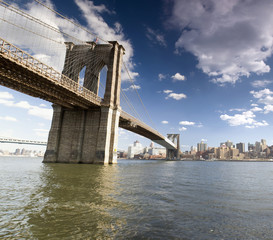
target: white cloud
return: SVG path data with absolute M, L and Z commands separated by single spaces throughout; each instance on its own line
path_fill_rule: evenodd
M 21 101 L 19 102 L 14 104 L 14 107 L 17 107 L 26 109 L 30 109 L 32 106 L 26 101 Z
M 230 112 L 235 111 L 241 112 L 246 111 L 246 109 L 240 108 L 236 108 L 232 109 L 229 109 Z
M 0 115 L 0 120 L 11 121 L 11 122 L 15 122 L 18 120 L 16 118 L 8 116 L 2 117 Z
M 164 93 L 168 94 L 174 92 L 171 90 L 163 90 Z
M 0 99 L 13 99 L 14 98 L 13 95 L 8 92 L 0 92 Z
M 49 129 L 33 129 L 33 130 L 37 136 L 41 137 L 46 138 L 48 137 Z
M 269 95 L 272 95 L 273 93 L 270 89 L 266 88 L 265 89 L 258 91 L 250 91 L 250 92 L 253 96 L 255 98 L 260 98 L 265 97 Z
M 38 117 L 43 118 L 47 120 L 52 120 L 53 110 L 51 109 L 47 109 L 34 106 L 30 106 L 32 107 L 28 110 L 28 114 L 31 115 Z
M 53 111 L 52 109 L 36 106 L 30 104 L 26 101 L 21 101 L 17 103 L 13 101 L 6 100 L 0 99 L 0 104 L 2 104 L 9 107 L 12 107 L 26 109 L 28 114 L 43 118 L 47 120 L 51 120 L 52 119 Z
M 253 112 L 258 112 L 263 111 L 263 109 L 258 107 L 255 107 L 250 110 Z
M 179 124 L 182 125 L 191 126 L 195 125 L 195 122 L 185 121 L 180 121 Z
M 165 47 L 167 46 L 167 44 L 163 35 L 160 33 L 148 27 L 146 29 L 146 37 L 151 41 L 156 44 L 160 44 L 158 45 Z
M 273 112 L 273 105 L 266 105 L 264 108 L 265 111 L 263 112 L 266 114 L 270 113 L 268 112 Z
M 172 98 L 176 100 L 180 100 L 184 98 L 188 98 L 187 97 L 185 94 L 181 93 L 171 93 L 166 97 L 164 98 L 167 99 Z
M 129 87 L 121 90 L 125 91 L 134 90 L 138 90 L 142 88 L 138 85 L 132 85 Z
M 268 80 L 258 80 L 251 82 L 251 85 L 256 88 L 258 88 L 262 87 L 262 88 L 267 86 L 268 85 L 272 83 L 272 81 Z
M 183 127 L 179 128 L 179 131 L 186 131 L 188 129 L 186 127 Z
M 186 80 L 186 77 L 185 76 L 180 74 L 181 73 L 177 73 L 171 77 L 173 80 L 174 81 L 182 81 Z
M 252 111 L 247 111 L 240 114 L 236 114 L 232 116 L 226 114 L 222 115 L 220 115 L 220 119 L 224 121 L 227 121 L 230 126 L 238 126 L 243 125 L 247 128 L 253 128 L 262 126 L 266 126 L 269 124 L 264 120 L 261 122 L 256 121 L 254 118 L 256 117 Z
M 272 55 L 273 41 L 272 37 L 273 33 L 273 17 L 272 13 L 273 7 L 271 1 L 265 0 L 256 1 L 256 0 L 243 1 L 239 0 L 226 1 L 210 0 L 197 0 L 193 1 L 183 0 L 173 0 L 172 16 L 167 23 L 169 27 L 170 24 L 181 32 L 181 34 L 175 45 L 177 52 L 185 50 L 197 57 L 198 63 L 197 67 L 209 76 L 213 78 L 213 82 L 222 85 L 226 83 L 236 83 L 240 77 L 246 76 L 247 78 L 252 73 L 259 74 L 268 73 L 271 67 L 265 63 L 266 59 Z
M 269 89 L 265 88 L 265 89 L 258 91 L 250 91 L 254 98 L 258 99 L 258 102 L 265 105 L 264 108 L 265 111 L 263 112 L 266 114 L 270 112 L 271 111 L 271 107 L 273 104 L 273 92 Z
M 163 93 L 168 94 L 167 97 L 164 98 L 167 99 L 172 98 L 176 100 L 180 100 L 184 98 L 188 98 L 187 97 L 185 94 L 181 93 L 173 93 L 173 91 L 171 90 L 163 90 Z
M 160 122 L 163 124 L 168 124 L 168 121 L 164 120 Z
M 158 73 L 158 77 L 159 81 L 161 81 L 166 78 L 166 75 L 160 73 L 159 75 Z

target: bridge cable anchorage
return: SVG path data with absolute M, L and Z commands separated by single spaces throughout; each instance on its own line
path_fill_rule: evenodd
M 154 127 L 155 125 L 150 116 L 140 96 L 136 88 L 133 80 L 125 63 L 123 63 L 124 66 L 127 73 L 129 77 L 129 79 L 131 82 L 135 91 L 136 92 L 139 99 L 147 115 L 153 126 Z
M 38 0 L 34 0 L 34 1 L 43 6 L 54 13 L 58 15 L 69 22 L 80 28 L 91 35 L 100 40 L 108 44 L 112 44 L 110 43 L 97 35 L 93 33 L 87 29 L 81 26 L 81 25 L 74 22 L 68 18 L 51 8 L 44 4 L 40 1 Z
M 88 44 L 86 42 L 79 39 L 69 34 L 64 32 L 57 28 L 53 27 L 53 26 L 46 23 L 35 17 L 30 15 L 31 14 L 26 13 L 23 11 L 19 9 L 14 7 L 10 4 L 9 4 L 2 0 L 0 0 L 0 5 L 1 5 L 6 8 L 7 8 L 11 11 L 12 11 L 17 14 L 22 16 L 22 17 L 26 18 L 47 28 L 58 33 L 60 33 L 70 38 L 76 40 L 74 41 L 79 42 L 83 44 Z M 7 19 L 6 22 L 8 22 Z

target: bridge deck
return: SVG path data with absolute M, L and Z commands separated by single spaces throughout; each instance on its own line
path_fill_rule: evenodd
M 38 141 L 24 140 L 18 139 L 6 138 L 2 138 L 1 136 L 0 141 L 0 143 L 13 143 L 20 144 L 35 145 L 39 145 L 46 146 L 47 144 L 47 142 Z
M 123 111 L 122 110 L 120 117 L 119 123 L 119 127 L 123 128 L 130 131 L 150 139 L 155 142 L 167 148 L 168 149 L 176 149 L 176 145 L 157 131 L 146 124 Z
M 61 74 L 52 68 L 44 64 L 25 52 L 13 45 L 0 38 L 0 84 L 13 89 L 35 97 L 36 97 L 67 107 L 79 106 L 77 107 L 87 108 L 91 106 L 100 106 L 101 100 L 97 95 L 65 76 L 66 75 Z

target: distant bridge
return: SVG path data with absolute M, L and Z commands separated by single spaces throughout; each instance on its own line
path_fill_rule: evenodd
M 26 140 L 18 139 L 10 138 L 6 138 L 0 137 L 0 143 L 13 143 L 20 144 L 35 145 L 39 145 L 46 146 L 47 144 L 47 142 L 39 141 Z

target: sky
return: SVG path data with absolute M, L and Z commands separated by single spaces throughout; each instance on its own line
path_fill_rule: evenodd
M 272 54 L 273 50 L 273 0 L 221 0 L 151 0 L 147 1 L 141 0 L 133 1 L 111 0 L 92 1 L 84 0 L 46 0 L 44 3 L 91 32 L 99 36 L 98 43 L 103 43 L 102 40 L 117 41 L 124 46 L 126 52 L 123 58 L 146 109 L 139 111 L 149 119 L 144 121 L 164 135 L 171 133 L 179 133 L 182 150 L 187 150 L 201 141 L 206 141 L 209 146 L 218 146 L 222 142 L 230 140 L 235 144 L 240 142 L 249 143 L 266 139 L 268 145 L 273 145 L 273 76 L 272 72 L 273 62 Z M 0 136 L 46 141 L 51 124 L 52 112 L 51 103 L 25 95 L 7 88 L 0 86 Z M 33 37 L 30 31 L 26 33 L 0 20 L 1 37 L 25 49 L 33 46 L 31 54 L 61 71 L 64 57 L 64 47 L 42 38 Z M 13 0 L 8 2 L 30 14 L 84 41 L 96 41 L 96 37 L 88 34 L 80 28 L 66 22 L 34 1 Z M 119 149 L 125 149 L 137 139 L 146 147 L 152 141 L 119 128 Z M 27 26 L 43 35 L 47 30 L 40 30 L 28 20 L 23 20 L 19 17 L 0 7 L 1 18 Z M 122 71 L 122 90 L 133 99 L 131 100 L 138 110 L 142 107 L 128 79 L 128 75 Z M 66 38 L 51 34 L 51 38 L 63 42 Z M 15 148 L 16 145 L 1 145 L 0 149 Z

